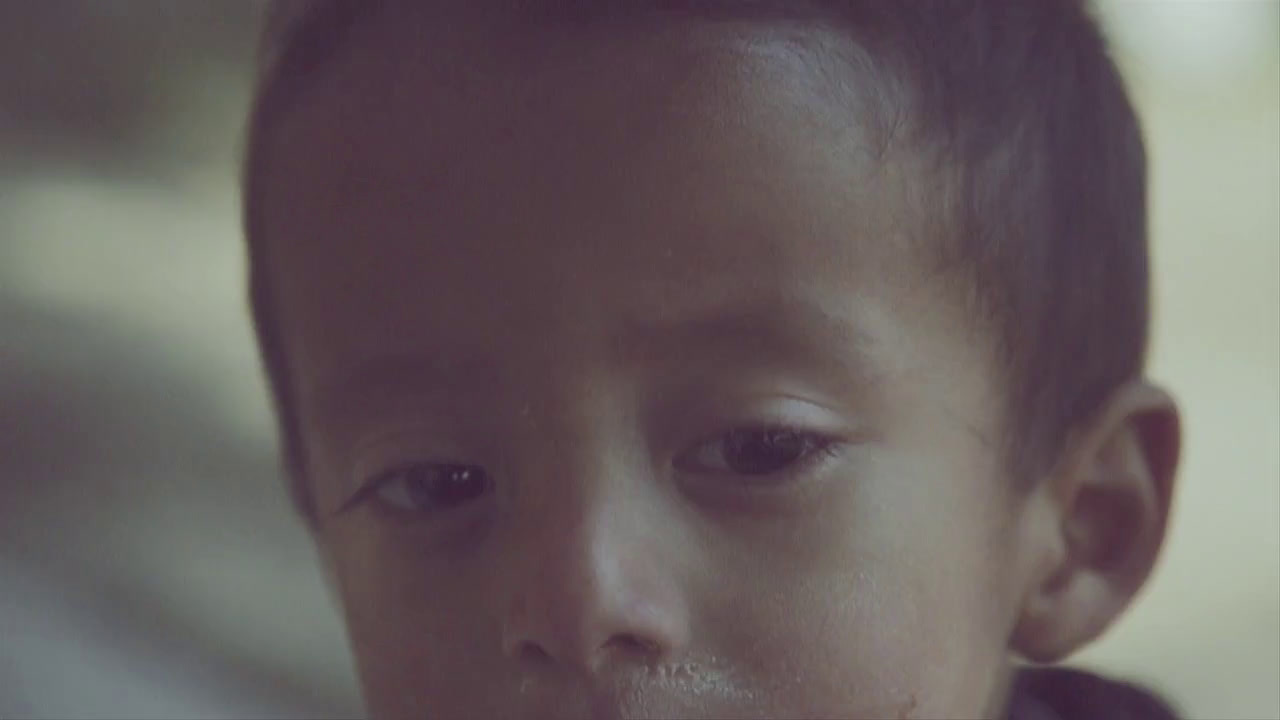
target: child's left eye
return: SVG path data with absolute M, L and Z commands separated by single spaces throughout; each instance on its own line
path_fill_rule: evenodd
M 832 450 L 834 443 L 830 438 L 815 433 L 784 427 L 751 427 L 734 429 L 710 441 L 700 444 L 678 456 L 674 462 L 679 469 L 692 472 L 721 474 L 730 473 L 743 476 L 763 476 L 775 474 L 807 463 Z

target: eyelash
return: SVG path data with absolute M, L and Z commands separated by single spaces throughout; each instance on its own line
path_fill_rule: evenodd
M 484 468 L 463 463 L 443 462 L 414 462 L 404 464 L 376 474 L 359 489 L 337 512 L 341 513 L 366 502 L 379 500 L 379 493 L 397 480 L 408 481 L 411 473 L 425 470 L 446 475 L 462 473 L 468 475 L 475 471 L 483 485 L 482 494 L 492 488 L 492 479 Z M 406 509 L 384 500 L 379 504 L 394 512 L 406 513 L 433 514 L 451 509 L 452 505 L 437 511 Z M 468 497 L 456 505 L 463 505 L 472 498 Z M 412 490 L 406 485 L 405 494 L 412 494 Z
M 754 486 L 783 484 L 786 480 L 807 474 L 839 454 L 840 444 L 838 439 L 829 435 L 804 428 L 782 424 L 763 424 L 737 427 L 704 441 L 676 458 L 677 468 L 681 463 L 681 458 L 691 455 L 696 455 L 698 451 L 710 447 L 715 451 L 722 449 L 735 433 L 760 434 L 767 436 L 772 440 L 780 436 L 789 437 L 801 444 L 795 459 L 783 461 L 777 469 L 757 473 L 740 471 L 731 467 L 723 470 L 713 469 L 693 470 L 702 474 L 721 476 L 728 475 L 746 479 L 740 485 Z
M 697 475 L 723 478 L 727 476 L 741 478 L 736 487 L 758 490 L 786 486 L 814 471 L 840 453 L 841 441 L 830 435 L 799 427 L 782 424 L 740 425 L 697 444 L 673 458 L 673 465 Z M 763 434 L 773 441 L 786 437 L 801 445 L 795 458 L 783 461 L 780 467 L 762 472 L 740 472 L 732 468 L 681 468 L 687 458 L 696 456 L 708 447 L 714 452 L 723 451 L 735 434 Z M 392 502 L 381 499 L 379 493 L 398 480 L 407 482 L 409 473 L 420 471 L 469 474 L 473 471 L 480 473 L 483 482 L 482 495 L 492 490 L 492 479 L 484 468 L 461 463 L 443 462 L 406 463 L 375 475 L 339 509 L 338 514 L 371 501 L 379 501 L 383 509 L 394 513 L 420 515 L 437 515 L 467 504 L 475 497 L 468 497 L 454 504 L 438 509 L 413 509 L 395 506 Z M 404 493 L 413 493 L 406 485 Z

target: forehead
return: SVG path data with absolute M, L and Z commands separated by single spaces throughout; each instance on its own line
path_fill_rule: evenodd
M 901 207 L 906 170 L 878 154 L 868 74 L 855 71 L 857 51 L 842 33 L 813 23 L 690 22 L 643 25 L 514 27 L 472 16 L 383 16 L 356 29 L 320 77 L 311 80 L 272 130 L 266 161 L 264 234 L 286 338 L 303 386 L 379 355 L 450 344 L 493 351 L 499 335 L 526 347 L 571 345 L 595 327 L 618 326 L 620 317 L 658 325 L 714 307 L 821 306 L 854 316 L 862 296 L 913 291 L 917 279 Z

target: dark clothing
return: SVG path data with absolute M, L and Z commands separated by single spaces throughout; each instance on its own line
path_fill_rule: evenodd
M 1135 685 L 1107 679 L 1082 671 L 1063 668 L 1024 668 L 1016 676 L 1010 702 L 1008 720 L 1176 720 L 1176 715 L 1170 706 L 1153 694 Z

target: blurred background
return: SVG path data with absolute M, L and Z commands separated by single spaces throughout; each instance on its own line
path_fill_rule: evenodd
M 225 718 L 356 716 L 361 712 L 345 641 L 308 540 L 292 516 L 277 471 L 272 423 L 247 319 L 236 181 L 261 2 L 254 0 L 0 0 L 0 717 Z M 1155 311 L 1152 375 L 1175 390 L 1184 408 L 1187 441 L 1171 538 L 1152 584 L 1111 634 L 1076 658 L 1079 663 L 1153 684 L 1193 718 L 1280 718 L 1280 4 L 1270 1 L 1103 0 L 1098 6 L 1145 123 L 1151 156 Z

